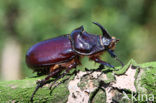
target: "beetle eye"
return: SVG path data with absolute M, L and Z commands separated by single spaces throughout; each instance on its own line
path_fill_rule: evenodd
M 103 37 L 102 40 L 102 41 L 104 45 L 104 46 L 108 46 L 110 44 L 111 40 Z

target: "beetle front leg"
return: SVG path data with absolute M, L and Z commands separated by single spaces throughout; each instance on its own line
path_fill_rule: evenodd
M 114 66 L 106 62 L 101 60 L 100 58 L 96 57 L 91 57 L 93 58 L 89 58 L 91 59 L 98 63 L 102 64 L 100 65 L 109 66 L 107 67 L 116 68 Z

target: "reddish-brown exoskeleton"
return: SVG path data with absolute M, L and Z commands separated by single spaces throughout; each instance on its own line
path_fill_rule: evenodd
M 104 51 L 108 51 L 111 56 L 117 60 L 123 65 L 114 53 L 115 46 L 118 41 L 119 40 L 114 38 L 116 37 L 111 37 L 101 25 L 95 22 L 92 22 L 101 28 L 103 34 L 102 36 L 90 34 L 85 31 L 84 30 L 83 25 L 78 28 L 74 30 L 69 34 L 61 36 L 47 40 L 40 42 L 31 47 L 28 51 L 26 55 L 26 62 L 28 66 L 38 73 L 38 75 L 47 74 L 49 75 L 44 79 L 38 82 L 38 85 L 31 98 L 33 101 L 33 97 L 37 90 L 45 84 L 50 78 L 55 76 L 59 74 L 60 72 L 64 71 L 64 76 L 71 69 L 77 67 L 75 66 L 80 65 L 80 57 L 83 56 L 89 56 L 90 59 L 95 61 L 96 62 L 109 67 L 114 68 L 112 65 L 101 60 L 99 57 Z M 59 78 L 62 77 L 61 75 Z

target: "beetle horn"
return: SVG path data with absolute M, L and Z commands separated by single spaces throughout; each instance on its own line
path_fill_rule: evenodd
M 111 39 L 111 37 L 104 28 L 103 26 L 96 22 L 92 22 L 95 24 L 99 27 L 100 27 L 100 28 L 102 31 L 104 37 Z

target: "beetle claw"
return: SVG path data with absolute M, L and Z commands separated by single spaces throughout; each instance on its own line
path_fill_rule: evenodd
M 30 101 L 33 102 L 33 98 L 38 89 L 42 86 L 41 85 L 38 81 L 38 84 L 36 88 L 31 97 Z
M 108 63 L 108 64 L 104 66 L 106 66 L 114 69 L 114 71 L 118 71 L 120 69 L 117 69 L 112 65 Z
M 45 80 L 38 80 L 36 83 L 37 85 L 34 92 L 33 93 L 31 97 L 30 101 L 33 102 L 33 98 L 38 89 L 44 85 L 46 83 Z
M 107 63 L 103 66 L 106 66 L 114 69 L 116 68 L 112 65 L 108 63 Z

